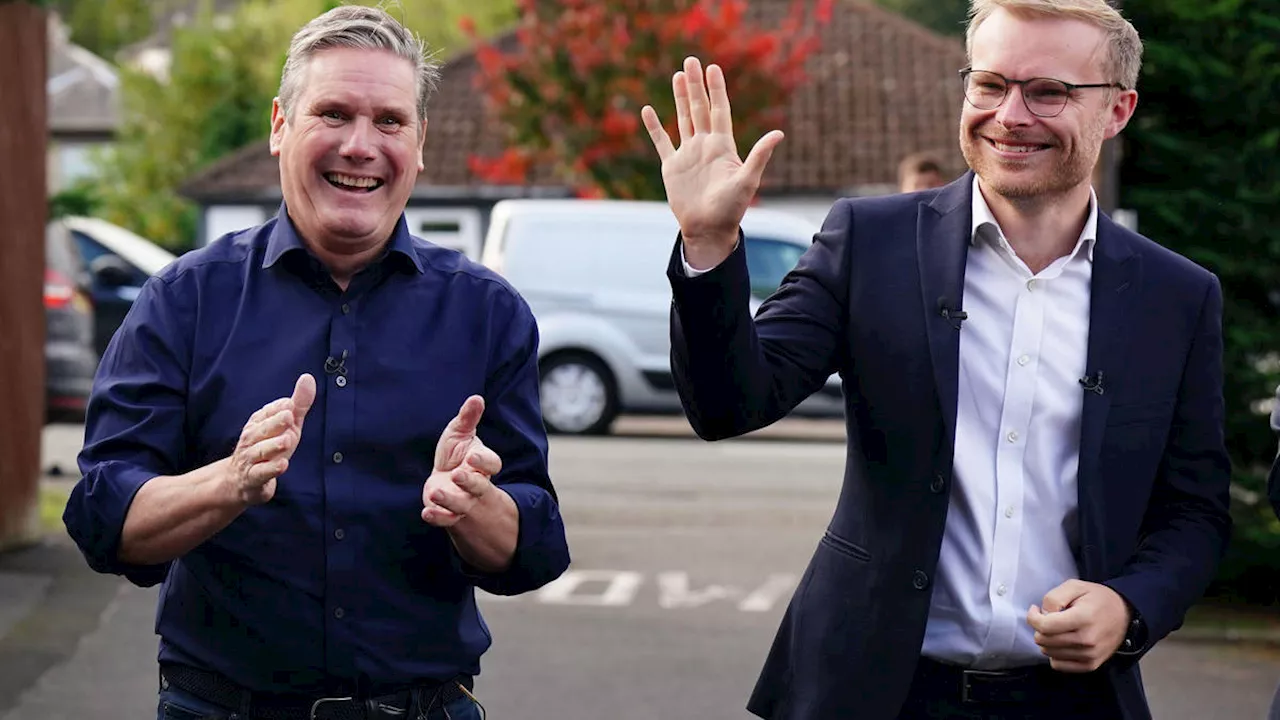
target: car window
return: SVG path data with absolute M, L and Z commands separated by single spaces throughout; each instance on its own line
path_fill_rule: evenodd
M 58 272 L 69 277 L 82 276 L 87 266 L 87 261 L 83 260 L 72 241 L 66 228 L 60 223 L 51 223 L 46 228 L 45 259 L 47 268 Z
M 761 237 L 746 237 L 746 254 L 752 294 L 762 299 L 767 297 L 779 287 L 786 274 L 792 270 L 807 248 L 796 243 Z
M 71 231 L 73 236 L 79 249 L 80 254 L 84 260 L 85 264 L 89 265 L 99 257 L 109 253 L 108 249 L 100 243 L 81 232 L 77 231 Z

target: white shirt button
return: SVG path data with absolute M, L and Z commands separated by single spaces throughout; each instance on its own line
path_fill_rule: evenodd
M 1009 443 L 1014 443 L 1018 440 L 1019 434 L 1015 431 L 1011 431 L 1006 435 L 1007 439 Z
M 1015 515 L 1015 510 L 1013 506 L 1008 506 L 1005 510 L 1004 514 L 1006 518 L 1011 518 Z
M 1034 290 L 1037 285 L 1037 280 L 1033 278 L 1027 281 L 1026 286 L 1028 290 Z
M 1004 596 L 1008 590 L 1006 584 L 1000 584 L 997 589 L 997 594 L 1000 596 Z
M 347 383 L 346 377 L 342 375 L 338 375 L 335 380 L 336 385 L 340 388 L 345 387 Z
M 1021 366 L 1027 365 L 1030 360 L 1029 355 L 1024 354 L 1017 359 L 1017 363 Z

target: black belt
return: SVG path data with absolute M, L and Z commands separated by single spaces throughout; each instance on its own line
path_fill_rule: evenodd
M 367 720 L 383 717 L 407 717 L 416 702 L 420 704 L 417 710 L 424 713 L 433 705 L 447 704 L 465 696 L 472 686 L 472 677 L 466 676 L 442 683 L 425 683 L 374 697 L 324 697 L 287 694 L 258 693 L 242 688 L 219 674 L 183 665 L 165 664 L 160 668 L 161 682 L 233 712 L 242 712 L 257 720 Z
M 915 679 L 916 687 L 927 692 L 934 697 L 964 704 L 1014 704 L 1041 703 L 1072 700 L 1080 693 L 1104 690 L 1107 686 L 1105 679 L 1096 674 L 1070 674 L 1053 670 L 1047 663 L 1004 670 L 977 670 L 939 662 L 922 656 L 918 663 Z

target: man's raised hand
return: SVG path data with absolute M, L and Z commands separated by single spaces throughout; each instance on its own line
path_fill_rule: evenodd
M 424 485 L 422 519 L 428 523 L 438 527 L 451 527 L 470 513 L 472 509 L 493 487 L 491 478 L 501 470 L 501 459 L 478 438 L 476 431 L 484 409 L 484 400 L 478 396 L 471 396 L 464 402 L 457 415 L 446 427 L 437 444 L 432 472 Z
M 278 477 L 286 471 L 290 460 L 300 441 L 303 422 L 315 399 L 316 383 L 312 375 L 304 374 L 297 379 L 292 396 L 273 401 L 254 413 L 245 424 L 229 462 L 232 484 L 237 500 L 247 505 L 266 503 L 274 496 Z
M 783 138 L 781 130 L 770 131 L 758 140 L 744 161 L 739 159 L 732 128 L 731 112 L 723 71 L 718 65 L 709 65 L 704 76 L 699 59 L 690 56 L 672 79 L 680 141 L 679 148 L 675 147 L 652 106 L 641 108 L 642 119 L 662 162 L 662 174 L 669 204 L 681 228 L 686 260 L 695 268 L 704 269 L 718 264 L 731 253 L 737 240 L 739 225 L 760 184 L 762 175 L 773 150 Z

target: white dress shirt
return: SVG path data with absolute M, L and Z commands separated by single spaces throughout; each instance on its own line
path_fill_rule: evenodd
M 993 669 L 1046 662 L 1025 619 L 1028 609 L 1056 586 L 1079 575 L 1072 551 L 1077 542 L 1077 475 L 1083 392 L 1079 381 L 1086 373 L 1093 249 L 1097 225 L 1097 196 L 1091 191 L 1088 219 L 1073 251 L 1034 275 L 1011 248 L 981 193 L 975 175 L 972 205 L 972 233 L 964 280 L 963 308 L 968 314 L 960 333 L 958 399 L 953 486 L 922 653 L 935 659 L 976 668 Z M 683 258 L 683 270 L 691 278 L 708 271 L 692 268 Z
M 1025 619 L 1030 605 L 1040 605 L 1046 592 L 1079 574 L 1072 551 L 1077 542 L 1077 480 L 1083 392 L 1079 379 L 1086 375 L 1093 246 L 1096 241 L 1097 202 L 1091 190 L 1089 217 L 1074 250 L 1035 275 L 1014 253 L 984 199 L 975 178 L 973 192 L 973 236 L 966 263 L 963 306 L 968 315 L 960 334 L 954 481 L 922 653 L 936 659 L 978 668 L 996 668 L 1046 662 Z

